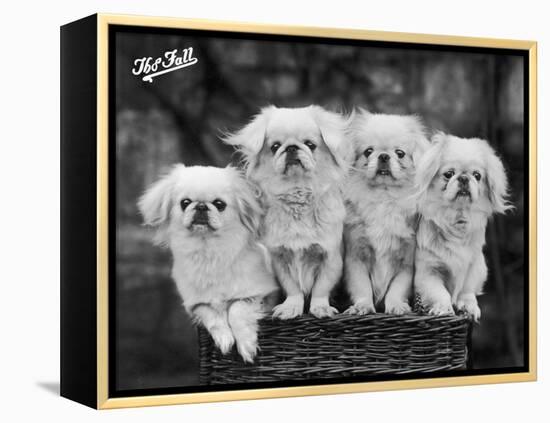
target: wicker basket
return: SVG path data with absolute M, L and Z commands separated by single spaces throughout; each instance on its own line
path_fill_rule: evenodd
M 401 374 L 462 369 L 467 368 L 471 322 L 464 316 L 440 316 L 414 315 L 396 316 L 381 314 L 361 316 L 342 314 L 330 319 L 319 319 L 306 315 L 294 320 L 282 321 L 269 318 L 260 321 L 259 338 L 260 350 L 254 364 L 245 364 L 236 351 L 223 357 L 206 330 L 199 328 L 200 384 L 228 384 L 252 382 L 268 382 L 347 377 L 361 375 Z

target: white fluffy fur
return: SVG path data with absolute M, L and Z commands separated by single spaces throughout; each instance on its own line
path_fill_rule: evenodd
M 244 361 L 252 362 L 257 351 L 257 322 L 265 310 L 270 310 L 269 297 L 276 294 L 278 288 L 270 267 L 266 250 L 257 240 L 257 232 L 261 214 L 261 209 L 250 187 L 238 170 L 230 167 L 223 168 L 176 165 L 169 173 L 150 186 L 138 202 L 145 224 L 156 228 L 156 242 L 170 247 L 173 257 L 172 275 L 188 313 L 208 330 L 223 353 L 227 353 L 235 343 Z M 207 207 L 208 225 L 192 223 L 199 203 Z M 220 212 L 214 205 L 216 198 L 226 203 L 226 208 Z M 184 211 L 180 203 L 185 199 L 192 200 Z
M 249 178 L 262 189 L 265 215 L 261 229 L 262 240 L 269 249 L 276 275 L 286 294 L 286 300 L 274 309 L 274 316 L 284 320 L 303 314 L 305 297 L 311 295 L 310 312 L 317 317 L 333 316 L 338 311 L 329 305 L 329 294 L 342 275 L 342 231 L 345 212 L 340 184 L 347 170 L 350 146 L 345 137 L 345 120 L 339 114 L 330 112 L 318 106 L 299 108 L 279 108 L 271 106 L 265 108 L 246 126 L 236 133 L 225 138 L 225 142 L 239 147 L 245 156 L 247 164 L 246 171 Z M 289 165 L 288 146 L 294 146 L 299 164 Z M 275 142 L 281 145 L 276 151 L 271 150 Z M 308 145 L 314 145 L 314 151 Z
M 465 139 L 440 133 L 432 139 L 432 145 L 420 162 L 417 183 L 421 193 L 419 205 L 421 216 L 417 239 L 415 288 L 432 314 L 454 314 L 453 305 L 459 310 L 464 310 L 477 322 L 481 314 L 476 298 L 481 292 L 487 276 L 487 268 L 482 250 L 485 243 L 485 231 L 488 219 L 494 213 L 503 213 L 512 207 L 507 201 L 507 180 L 503 165 L 487 141 L 475 138 Z M 459 177 L 469 180 L 467 190 L 460 186 Z M 475 171 L 479 174 L 478 182 Z
M 347 214 L 344 231 L 346 255 L 345 260 L 345 283 L 353 304 L 346 312 L 352 314 L 375 313 L 377 304 L 383 304 L 385 313 L 398 314 L 410 312 L 409 299 L 412 292 L 414 252 L 414 239 L 416 220 L 416 204 L 411 199 L 415 191 L 414 181 L 415 171 L 419 158 L 430 145 L 424 134 L 423 126 L 418 117 L 380 114 L 372 114 L 360 108 L 350 119 L 349 134 L 354 146 L 355 160 L 347 182 L 345 191 Z M 381 169 L 380 154 L 388 154 L 387 168 Z M 401 151 L 405 156 L 398 157 Z

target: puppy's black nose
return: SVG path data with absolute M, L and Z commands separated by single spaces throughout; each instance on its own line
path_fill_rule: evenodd
M 390 157 L 388 154 L 384 153 L 383 153 L 379 155 L 378 158 L 379 161 L 385 163 L 389 161 Z
M 461 185 L 468 185 L 469 183 L 469 179 L 468 177 L 464 175 L 459 175 L 457 179 Z
M 298 147 L 295 145 L 289 145 L 285 150 L 285 152 L 290 153 L 296 153 L 298 151 Z
M 205 203 L 201 202 L 195 206 L 195 210 L 200 212 L 204 212 L 208 211 L 208 207 Z

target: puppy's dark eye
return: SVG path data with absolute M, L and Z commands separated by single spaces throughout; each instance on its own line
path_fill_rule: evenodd
M 443 174 L 446 179 L 449 179 L 453 177 L 455 173 L 453 170 L 448 170 L 450 171 L 447 171 Z
M 477 181 L 480 181 L 481 179 L 481 175 L 478 171 L 474 171 L 473 174 L 473 175 Z
M 226 203 L 223 201 L 219 199 L 215 199 L 212 204 L 217 208 L 217 210 L 221 212 L 222 211 L 226 208 Z
M 405 152 L 403 150 L 397 149 L 396 148 L 395 152 L 398 157 L 399 158 L 403 158 L 405 156 Z
M 365 158 L 366 157 L 368 158 L 371 154 L 373 152 L 373 148 L 372 147 L 370 147 L 368 148 L 364 151 Z
M 312 141 L 308 140 L 307 140 L 303 143 L 312 151 L 314 151 L 317 147 Z
M 183 211 L 193 202 L 190 199 L 186 198 L 186 199 L 181 200 L 180 205 L 180 206 Z
M 282 143 L 276 142 L 271 146 L 271 150 L 274 155 L 279 148 L 280 148 L 281 144 Z

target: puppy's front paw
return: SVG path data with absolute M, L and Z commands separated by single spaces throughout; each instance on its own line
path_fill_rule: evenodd
M 253 363 L 258 349 L 257 341 L 256 337 L 248 339 L 242 340 L 237 340 L 237 349 L 239 353 L 245 362 L 249 363 Z
M 328 298 L 323 296 L 316 297 L 312 297 L 310 304 L 309 311 L 312 315 L 318 318 L 322 318 L 331 317 L 338 314 L 338 310 L 334 307 L 330 306 Z
M 224 355 L 230 352 L 235 342 L 234 336 L 229 328 L 214 327 L 210 329 L 210 333 L 216 345 Z
M 406 301 L 398 300 L 394 300 L 387 298 L 385 302 L 385 314 L 401 315 L 413 312 L 410 306 Z
M 310 313 L 316 317 L 319 318 L 333 317 L 334 315 L 338 314 L 338 310 L 328 304 L 324 305 L 319 305 L 311 306 L 310 309 Z
M 451 303 L 442 302 L 438 302 L 433 304 L 431 308 L 429 309 L 428 314 L 437 316 L 448 315 L 455 315 L 453 308 Z
M 363 301 L 358 301 L 347 309 L 344 314 L 355 315 L 364 315 L 377 313 L 375 307 L 372 301 L 361 300 Z
M 303 299 L 299 299 L 295 297 L 288 297 L 284 302 L 278 305 L 273 308 L 273 317 L 283 320 L 293 319 L 302 315 L 304 306 Z
M 481 311 L 478 305 L 477 300 L 474 295 L 465 295 L 463 296 L 459 296 L 458 300 L 456 305 L 458 310 L 463 311 L 472 319 L 476 322 L 479 322 L 481 315 Z

